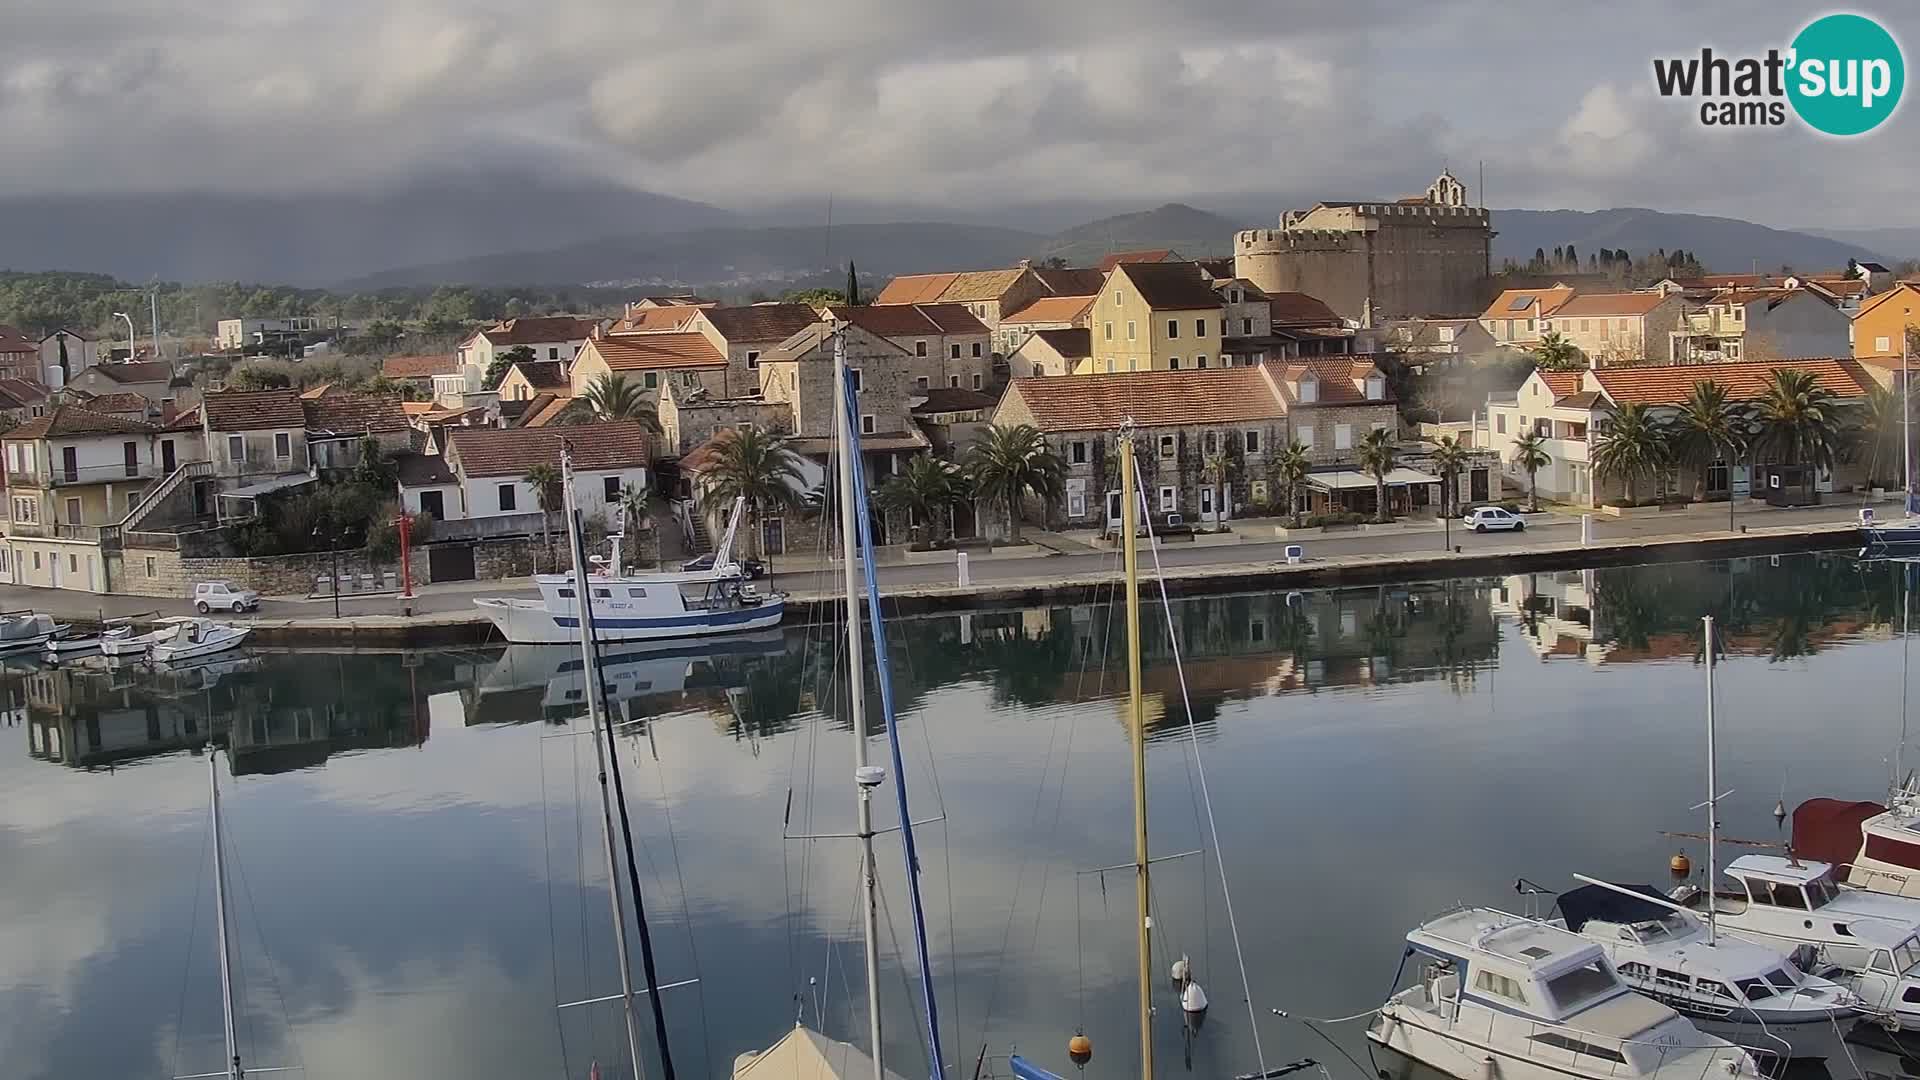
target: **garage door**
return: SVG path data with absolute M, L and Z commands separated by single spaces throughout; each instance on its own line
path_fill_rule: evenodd
M 473 580 L 476 576 L 472 544 L 439 544 L 427 546 L 430 581 L 437 582 Z

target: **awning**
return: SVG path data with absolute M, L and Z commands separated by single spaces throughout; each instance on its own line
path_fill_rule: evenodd
M 219 498 L 229 498 L 250 499 L 285 489 L 313 482 L 315 477 L 304 473 L 281 477 L 248 485 L 217 493 Z
M 1310 473 L 1306 480 L 1310 485 L 1328 491 L 1337 491 L 1355 489 L 1372 489 L 1375 485 L 1375 478 L 1369 473 L 1358 470 L 1340 470 L 1336 471 Z M 1385 480 L 1387 487 L 1395 487 L 1419 484 L 1429 485 L 1442 483 L 1440 478 L 1411 468 L 1397 467 L 1386 473 Z

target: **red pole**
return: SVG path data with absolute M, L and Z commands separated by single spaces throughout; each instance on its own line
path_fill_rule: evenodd
M 399 532 L 402 587 L 401 597 L 411 599 L 414 595 L 411 588 L 410 567 L 410 516 L 402 512 L 397 521 Z

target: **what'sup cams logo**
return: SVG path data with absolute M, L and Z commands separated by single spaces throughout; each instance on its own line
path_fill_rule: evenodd
M 1860 14 L 1842 13 L 1820 17 L 1802 28 L 1786 50 L 1770 49 L 1762 57 L 1726 57 L 1704 47 L 1697 57 L 1657 58 L 1653 62 L 1656 87 L 1662 97 L 1697 99 L 1701 124 L 1714 127 L 1778 127 L 1787 123 L 1788 107 L 1809 127 L 1824 134 L 1843 137 L 1865 134 L 1880 126 L 1897 109 L 1904 87 L 1904 60 L 1897 40 L 1877 22 Z

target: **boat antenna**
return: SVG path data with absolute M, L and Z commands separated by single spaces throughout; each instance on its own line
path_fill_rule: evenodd
M 616 855 L 613 846 L 612 802 L 618 801 L 620 824 L 641 950 L 646 994 L 650 1004 L 664 1080 L 676 1080 L 649 931 L 635 860 L 631 828 L 612 729 L 606 713 L 605 686 L 601 673 L 591 601 L 591 584 L 585 571 L 584 526 L 576 499 L 570 441 L 561 440 L 560 471 L 573 572 L 573 580 L 589 720 L 594 739 L 603 814 L 603 840 L 622 988 L 621 1000 L 635 1077 L 643 1070 L 634 1006 L 634 992 Z M 614 789 L 611 797 L 608 788 L 609 766 L 612 770 Z
M 868 612 L 883 719 L 891 756 L 898 817 L 903 841 L 915 950 L 922 990 L 931 1080 L 944 1080 L 944 1059 L 940 1040 L 937 1002 L 926 930 L 926 919 L 919 882 L 920 866 L 909 807 L 902 750 L 899 741 L 891 684 L 887 637 L 882 622 L 873 548 L 871 521 L 867 513 L 868 497 L 863 469 L 853 469 L 853 488 L 843 502 L 855 506 Z M 841 387 L 848 417 L 857 414 L 855 391 L 850 378 L 844 378 Z M 850 426 L 846 433 L 846 460 L 858 460 L 860 451 L 859 432 Z M 857 598 L 849 594 L 849 619 L 857 617 Z M 856 679 L 861 665 L 852 664 Z
M 882 1056 L 882 1021 L 879 993 L 878 922 L 871 797 L 873 791 L 884 779 L 884 771 L 868 766 L 864 708 L 864 653 L 860 613 L 860 585 L 857 567 L 855 483 L 857 443 L 851 394 L 835 394 L 836 421 L 841 437 L 837 467 L 841 493 L 839 509 L 849 677 L 848 682 L 857 794 L 857 837 L 860 842 L 861 909 L 871 1058 L 874 1080 L 886 1080 Z M 836 386 L 850 386 L 843 331 L 836 325 L 833 331 L 833 368 Z
M 1145 763 L 1145 715 L 1142 684 L 1141 623 L 1139 604 L 1136 485 L 1134 477 L 1135 425 L 1129 416 L 1118 433 L 1119 468 L 1122 474 L 1122 518 L 1129 694 L 1128 714 L 1130 733 L 1135 844 L 1138 974 L 1138 1012 L 1142 1080 L 1153 1080 L 1153 1064 L 1151 936 L 1151 892 Z

